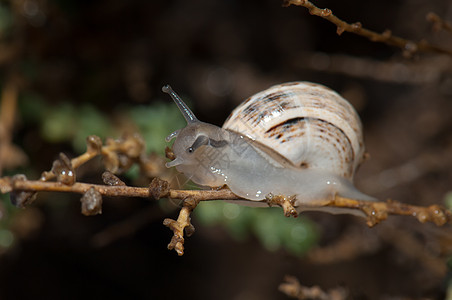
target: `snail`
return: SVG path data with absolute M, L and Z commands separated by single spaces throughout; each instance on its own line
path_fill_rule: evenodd
M 269 195 L 295 196 L 294 205 L 297 210 L 320 210 L 335 213 L 353 213 L 342 209 L 322 207 L 322 203 L 338 195 L 343 197 L 367 201 L 375 201 L 376 199 L 361 192 L 353 186 L 353 176 L 364 155 L 364 147 L 361 121 L 351 104 L 334 91 L 322 85 L 308 82 L 290 82 L 273 86 L 250 97 L 234 109 L 221 128 L 214 125 L 199 121 L 190 109 L 167 84 L 161 90 L 170 95 L 179 108 L 187 122 L 187 126 L 172 133 L 166 139 L 167 143 L 176 137 L 172 150 L 176 158 L 167 163 L 167 167 L 175 167 L 198 185 L 210 187 L 220 187 L 226 185 L 233 193 L 258 205 L 265 205 L 265 201 Z

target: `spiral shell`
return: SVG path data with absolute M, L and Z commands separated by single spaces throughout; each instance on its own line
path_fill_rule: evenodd
M 364 153 L 364 147 L 361 122 L 356 112 L 349 102 L 334 91 L 322 85 L 306 82 L 292 82 L 273 86 L 250 97 L 233 111 L 224 124 L 223 128 L 237 132 L 261 143 L 277 152 L 289 160 L 298 168 L 323 169 L 348 179 L 352 180 L 356 169 L 362 160 Z

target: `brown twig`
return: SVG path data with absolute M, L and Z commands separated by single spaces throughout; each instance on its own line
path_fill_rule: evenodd
M 452 33 L 452 24 L 444 20 L 436 14 L 432 12 L 431 12 L 427 14 L 426 19 L 433 24 L 433 30 L 436 31 L 444 30 L 450 32 L 448 33 Z
M 62 192 L 83 194 L 93 187 L 97 190 L 104 196 L 115 197 L 119 197 L 123 196 L 132 197 L 150 198 L 155 196 L 154 188 L 155 190 L 155 184 L 151 183 L 151 188 L 140 187 L 120 186 L 114 186 L 85 183 L 81 183 L 77 182 L 72 185 L 68 185 L 58 182 L 46 182 L 38 180 L 34 181 L 30 180 L 16 180 L 10 177 L 0 178 L 0 193 L 8 193 L 13 191 L 46 192 Z M 161 194 L 159 198 L 164 197 L 168 197 L 174 199 L 183 199 L 193 197 L 195 197 L 201 201 L 214 200 L 245 200 L 238 197 L 228 189 L 223 189 L 221 190 L 205 190 L 201 191 L 197 190 L 169 190 L 166 192 Z
M 309 287 L 301 285 L 299 281 L 295 277 L 291 276 L 286 276 L 284 283 L 280 284 L 279 290 L 291 298 L 295 298 L 301 300 L 307 299 L 316 300 L 343 300 L 348 299 L 349 293 L 345 288 L 339 287 L 326 291 L 322 290 L 319 286 L 315 286 Z
M 266 198 L 267 204 L 270 206 L 277 205 L 283 208 L 284 215 L 287 217 L 293 216 L 294 218 L 298 217 L 298 214 L 294 206 L 294 205 L 296 198 L 295 196 L 291 196 L 277 195 L 270 194 L 266 196 Z
M 308 9 L 310 14 L 324 18 L 337 26 L 337 34 L 340 35 L 344 32 L 350 32 L 365 37 L 374 42 L 379 42 L 402 49 L 407 55 L 412 55 L 418 52 L 431 52 L 445 54 L 452 56 L 452 51 L 444 48 L 432 45 L 425 41 L 416 42 L 393 35 L 390 30 L 386 30 L 382 33 L 378 33 L 364 28 L 360 22 L 353 23 L 351 24 L 344 21 L 335 16 L 330 9 L 326 8 L 322 9 L 316 6 L 308 0 L 285 0 L 284 5 L 286 6 L 295 5 L 304 7 Z
M 14 125 L 17 107 L 18 89 L 18 82 L 17 78 L 11 75 L 4 85 L 1 96 L 0 123 L 0 177 L 4 168 L 9 168 L 17 166 L 26 161 L 26 157 L 22 150 L 15 146 L 11 143 L 12 137 L 12 130 Z
M 59 182 L 50 182 L 23 180 L 18 180 L 8 177 L 4 177 L 0 179 L 0 192 L 5 193 L 16 191 L 36 192 L 43 191 L 79 193 L 84 194 L 92 187 L 98 191 L 102 196 L 107 196 L 111 197 L 120 196 L 150 198 L 160 198 L 167 197 L 173 199 L 195 199 L 199 201 L 220 200 L 230 200 L 251 201 L 237 196 L 233 192 L 228 189 L 214 190 L 187 190 L 165 189 L 157 188 L 161 191 L 156 195 L 155 189 L 161 185 L 162 180 L 156 179 L 152 182 L 149 188 L 140 187 L 99 185 L 87 183 L 75 183 L 72 185 L 66 185 Z M 432 205 L 428 207 L 416 206 L 402 203 L 391 200 L 384 202 L 371 202 L 352 199 L 337 196 L 334 200 L 326 201 L 317 207 L 330 207 L 352 209 L 363 212 L 366 216 L 368 225 L 373 226 L 384 220 L 390 215 L 398 215 L 413 216 L 423 223 L 428 222 L 432 222 L 439 226 L 450 223 L 452 219 L 452 213 L 448 210 L 438 205 Z
M 388 218 L 388 215 L 397 215 L 412 216 L 418 219 L 419 222 L 423 223 L 428 222 L 432 222 L 439 226 L 441 226 L 452 221 L 452 212 L 451 212 L 445 208 L 438 205 L 433 205 L 426 207 L 410 205 L 391 200 L 387 200 L 386 202 L 373 202 L 363 201 L 345 198 L 336 195 L 335 199 L 326 204 L 326 206 L 349 208 L 357 209 L 363 212 L 367 218 L 367 225 L 371 227 Z
M 164 224 L 173 230 L 174 234 L 168 248 L 176 250 L 179 255 L 183 255 L 184 231 L 190 236 L 194 229 L 190 222 L 190 214 L 200 201 L 219 200 L 247 200 L 237 196 L 228 189 L 212 190 L 180 190 L 170 189 L 168 182 L 155 178 L 149 187 L 134 187 L 122 185 L 111 186 L 77 182 L 71 185 L 56 182 L 30 181 L 23 178 L 13 178 L 5 177 L 0 179 L 0 192 L 5 193 L 11 192 L 27 199 L 41 191 L 66 192 L 83 194 L 88 204 L 83 204 L 93 206 L 102 200 L 102 196 L 117 197 L 138 197 L 156 199 L 167 197 L 173 199 L 183 199 L 184 203 L 177 220 L 165 219 Z M 389 200 L 385 202 L 371 202 L 345 198 L 337 196 L 332 200 L 324 202 L 316 207 L 331 207 L 349 209 L 363 212 L 366 218 L 367 225 L 371 227 L 386 219 L 390 215 L 398 215 L 413 216 L 423 223 L 432 222 L 439 226 L 450 223 L 452 219 L 452 213 L 448 210 L 437 205 L 425 207 L 410 205 Z M 101 207 L 84 212 L 87 216 L 101 212 Z M 23 201 L 27 204 L 31 201 Z
M 200 201 L 199 199 L 192 198 L 188 198 L 184 200 L 182 209 L 180 211 L 177 220 L 166 218 L 163 223 L 166 226 L 171 229 L 174 233 L 170 243 L 168 245 L 168 250 L 175 250 L 180 257 L 184 254 L 184 245 L 183 247 L 185 241 L 184 236 L 184 231 L 188 238 L 194 233 L 195 229 L 191 222 L 190 214 L 196 207 Z

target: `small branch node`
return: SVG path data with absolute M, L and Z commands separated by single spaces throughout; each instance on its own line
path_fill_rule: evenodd
M 126 186 L 126 185 L 122 180 L 112 173 L 108 171 L 104 171 L 102 175 L 102 179 L 104 183 L 110 186 Z
M 5 194 L 3 193 L 8 193 L 12 191 L 12 179 L 9 177 L 3 177 L 1 178 L 0 179 L 0 193 Z
M 102 141 L 99 136 L 93 135 L 91 135 L 86 138 L 87 146 L 87 152 L 90 153 L 94 153 L 97 155 L 101 154 L 102 146 L 103 146 Z
M 436 32 L 440 31 L 441 30 L 445 30 L 449 32 L 450 33 L 452 33 L 452 24 L 444 20 L 436 14 L 432 12 L 429 12 L 426 16 L 426 20 L 432 23 L 432 30 Z
M 27 181 L 27 180 L 26 176 L 22 174 L 18 174 L 18 175 L 13 176 L 11 180 L 11 186 L 12 190 L 10 193 L 10 200 L 13 205 L 19 208 L 24 208 L 32 203 L 36 198 L 37 193 L 35 192 L 28 192 L 24 191 L 16 190 L 15 185 L 16 187 L 16 183 L 20 181 L 23 182 Z
M 293 216 L 294 218 L 298 217 L 298 214 L 294 206 L 296 198 L 296 196 L 294 196 L 274 195 L 270 193 L 266 197 L 267 204 L 270 206 L 277 205 L 283 208 L 284 214 L 287 217 Z
M 354 22 L 356 23 L 352 23 L 351 26 L 352 31 L 356 32 L 362 29 L 362 23 L 360 22 Z
M 84 193 L 80 201 L 81 201 L 81 211 L 83 215 L 88 216 L 93 216 L 98 214 L 102 214 L 102 196 L 100 192 L 98 191 L 93 187 L 92 186 L 89 190 Z
M 58 182 L 60 182 L 66 185 L 73 185 L 76 181 L 76 177 L 75 172 L 72 166 L 72 164 L 68 157 L 63 153 L 59 153 L 59 159 L 58 159 L 54 161 L 52 166 L 51 171 L 56 177 Z M 46 177 L 44 173 L 42 177 Z
M 118 154 L 112 151 L 108 151 L 105 149 L 103 149 L 102 154 L 104 165 L 107 170 L 112 173 L 117 173 L 119 168 L 119 161 Z
M 387 29 L 383 31 L 382 36 L 383 38 L 388 39 L 392 36 L 392 31 L 388 29 Z
M 337 28 L 336 33 L 339 35 L 343 35 L 341 34 L 345 31 L 345 27 L 339 26 L 337 26 Z
M 349 291 L 342 287 L 337 287 L 327 291 L 322 290 L 322 288 L 318 286 L 314 286 L 310 287 L 301 285 L 299 281 L 295 277 L 291 276 L 285 276 L 284 281 L 286 282 L 280 283 L 279 290 L 291 298 L 295 298 L 301 300 L 307 299 L 314 300 L 322 300 L 331 299 L 340 300 L 344 300 L 349 298 Z
M 174 160 L 176 157 L 172 150 L 172 149 L 167 146 L 165 149 L 165 154 L 166 158 L 171 159 L 169 160 Z
M 320 15 L 323 17 L 327 17 L 331 15 L 332 14 L 332 10 L 328 9 L 329 8 L 325 8 L 321 10 Z
M 169 188 L 169 183 L 166 181 L 159 178 L 154 178 L 151 183 L 149 187 L 149 193 L 155 200 L 159 200 L 161 198 L 167 197 L 169 194 L 170 189 Z
M 387 206 L 386 208 L 386 203 L 382 202 L 372 202 L 374 203 L 364 204 L 359 208 L 366 214 L 367 218 L 366 222 L 369 227 L 372 227 L 376 225 L 382 221 L 387 219 L 388 215 Z

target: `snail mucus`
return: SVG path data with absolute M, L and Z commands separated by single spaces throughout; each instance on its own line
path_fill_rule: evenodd
M 305 210 L 318 210 L 333 213 L 355 213 L 350 210 L 321 206 L 327 201 L 338 195 L 342 197 L 366 201 L 377 200 L 361 192 L 353 186 L 353 176 L 364 155 L 364 147 L 361 122 L 358 115 L 350 103 L 334 91 L 322 85 L 308 82 L 291 82 L 273 86 L 248 98 L 232 112 L 221 128 L 198 120 L 190 109 L 168 85 L 162 88 L 163 92 L 168 93 L 177 105 L 187 122 L 187 126 L 172 133 L 166 138 L 167 142 L 176 138 L 172 148 L 175 159 L 167 163 L 166 167 L 174 167 L 200 186 L 219 187 L 226 185 L 234 194 L 249 200 L 239 203 L 254 206 L 267 206 L 266 201 L 270 195 L 294 196 L 294 206 L 298 212 Z

